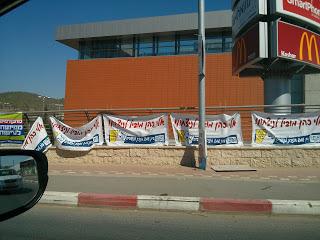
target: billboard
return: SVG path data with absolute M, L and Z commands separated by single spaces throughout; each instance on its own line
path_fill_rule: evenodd
M 273 23 L 273 39 L 275 46 L 272 51 L 273 57 L 278 57 L 292 60 L 308 64 L 316 68 L 320 68 L 320 58 L 319 54 L 320 46 L 320 35 L 301 27 L 291 24 L 280 21 Z
M 235 7 L 234 6 L 232 17 L 232 33 L 233 37 L 236 37 L 240 31 L 242 31 L 250 22 L 251 24 L 254 19 L 257 20 L 268 13 L 267 12 L 267 1 L 265 0 L 239 0 Z
M 233 75 L 237 75 L 244 69 L 252 67 L 252 65 L 258 62 L 263 59 L 268 57 L 268 30 L 267 23 L 262 22 L 258 22 L 258 23 L 236 39 L 232 51 L 232 69 Z
M 271 12 L 274 13 L 287 16 L 313 25 L 319 28 L 320 20 L 320 0 L 298 0 L 300 1 L 294 0 L 272 0 L 271 8 Z
M 23 121 L 23 116 L 22 112 L 17 112 L 19 113 L 11 113 L 5 114 L 0 113 L 0 144 L 22 144 L 25 138 L 24 134 Z

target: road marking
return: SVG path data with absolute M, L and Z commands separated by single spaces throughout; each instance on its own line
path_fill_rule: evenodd
M 270 180 L 272 178 L 266 177 L 260 177 L 260 179 L 265 180 Z
M 285 181 L 290 181 L 290 179 L 288 178 L 280 178 L 280 180 Z

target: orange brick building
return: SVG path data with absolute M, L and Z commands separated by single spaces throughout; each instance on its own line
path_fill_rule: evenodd
M 179 107 L 190 107 L 197 106 L 198 102 L 197 94 L 198 84 L 197 68 L 198 68 L 197 56 L 189 55 L 191 56 L 164 56 L 133 58 L 109 59 L 79 60 L 72 60 L 68 61 L 67 69 L 65 105 L 65 109 L 103 109 L 126 108 L 156 108 Z M 207 59 L 206 92 L 206 104 L 209 106 L 227 106 L 263 104 L 263 83 L 261 79 L 257 78 L 239 78 L 231 76 L 231 53 L 225 53 L 223 54 L 208 54 Z
M 56 40 L 79 51 L 79 60 L 70 60 L 67 64 L 65 104 L 65 109 L 104 109 L 127 108 L 157 108 L 180 107 L 194 107 L 198 105 L 198 78 L 197 41 L 197 14 L 184 14 L 180 15 L 95 23 L 66 26 L 59 27 Z M 254 105 L 263 104 L 263 81 L 259 78 L 243 78 L 233 77 L 231 72 L 232 66 L 231 50 L 232 46 L 231 27 L 231 11 L 206 12 L 206 49 L 207 53 L 206 96 L 206 106 Z

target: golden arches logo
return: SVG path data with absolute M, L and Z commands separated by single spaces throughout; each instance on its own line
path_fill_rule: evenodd
M 300 42 L 300 54 L 299 56 L 300 60 L 304 61 L 304 51 L 303 53 L 304 48 L 304 44 L 306 41 L 307 45 L 308 55 L 308 60 L 312 62 L 313 60 L 313 54 L 312 49 L 314 48 L 316 56 L 317 64 L 320 64 L 319 50 L 318 47 L 317 41 L 315 35 L 312 34 L 310 38 L 307 32 L 304 32 L 302 35 Z
M 247 60 L 247 53 L 246 44 L 243 38 L 240 38 L 236 43 L 236 57 L 237 65 L 240 66 L 241 64 L 245 64 Z

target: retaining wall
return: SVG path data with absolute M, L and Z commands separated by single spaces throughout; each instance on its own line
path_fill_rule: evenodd
M 168 146 L 166 147 L 157 147 L 147 148 L 143 147 L 127 148 L 97 147 L 88 152 L 61 151 L 53 147 L 46 153 L 49 163 L 70 164 L 120 164 L 139 165 L 162 166 L 175 166 L 179 165 L 188 166 L 197 166 L 198 152 L 196 147 L 176 147 Z M 227 148 L 208 148 L 208 166 L 215 165 L 235 165 L 248 164 L 253 167 L 258 168 L 291 167 L 320 167 L 320 148 L 300 148 L 296 147 L 278 148 L 255 148 L 251 147 Z

